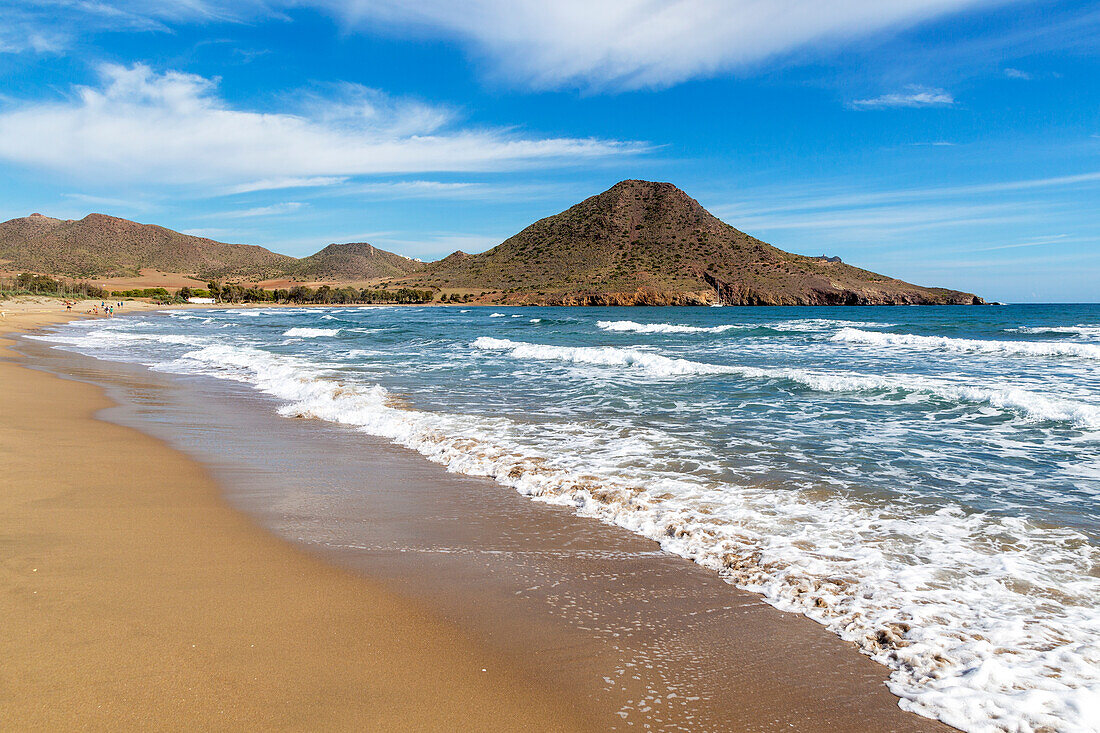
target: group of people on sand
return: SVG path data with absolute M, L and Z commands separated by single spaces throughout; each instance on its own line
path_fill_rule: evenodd
M 124 302 L 120 301 L 110 304 L 102 301 L 97 305 L 93 304 L 87 313 L 93 315 L 99 315 L 112 316 L 116 307 L 121 308 Z M 72 306 L 77 303 L 71 301 L 65 301 L 67 311 L 72 311 Z

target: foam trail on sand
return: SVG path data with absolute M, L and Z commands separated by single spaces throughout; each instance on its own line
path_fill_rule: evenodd
M 891 506 L 726 484 L 720 485 L 655 469 L 644 482 L 624 480 L 623 454 L 603 449 L 609 437 L 596 427 L 572 425 L 552 427 L 573 446 L 569 451 L 540 450 L 548 426 L 493 418 L 404 409 L 382 387 L 350 383 L 301 359 L 250 348 L 218 345 L 185 353 L 172 367 L 244 381 L 284 401 L 280 414 L 346 423 L 413 449 L 456 472 L 490 477 L 535 499 L 573 507 L 578 513 L 626 528 L 660 542 L 663 548 L 711 568 L 736 585 L 760 593 L 778 608 L 803 613 L 828 627 L 892 670 L 889 686 L 906 707 L 971 731 L 1059 730 L 1080 733 L 1089 730 L 1085 712 L 1096 705 L 1100 679 L 1100 580 L 1090 571 L 1100 560 L 1100 552 L 1075 531 L 1040 527 L 1018 519 L 965 513 L 952 507 L 900 516 Z M 635 462 L 646 450 L 660 454 L 666 439 L 653 432 L 628 452 Z M 1046 595 L 1058 587 L 1056 604 Z
M 916 309 L 511 309 L 490 320 L 491 307 L 464 315 L 440 308 L 260 310 L 206 309 L 203 319 L 139 315 L 69 324 L 45 338 L 89 354 L 191 375 L 236 380 L 273 396 L 280 414 L 343 423 L 413 449 L 453 471 L 489 477 L 528 496 L 640 533 L 782 608 L 810 616 L 890 669 L 890 687 L 904 707 L 971 731 L 1096 733 L 1100 700 L 1100 362 L 1075 347 L 1100 345 L 1084 328 L 1100 328 L 1100 305 Z M 337 338 L 286 338 L 289 328 L 327 329 L 341 325 Z

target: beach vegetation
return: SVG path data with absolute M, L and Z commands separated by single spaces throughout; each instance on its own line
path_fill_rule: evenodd
M 41 295 L 65 298 L 100 299 L 108 297 L 107 291 L 101 287 L 85 282 L 69 282 L 44 275 L 31 273 L 21 273 L 11 278 L 0 278 L 0 298 L 24 295 Z

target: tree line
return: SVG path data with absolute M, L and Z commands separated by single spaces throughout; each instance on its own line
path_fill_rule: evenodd
M 270 290 L 246 287 L 238 284 L 221 284 L 212 280 L 204 292 L 185 287 L 178 290 L 177 297 L 184 300 L 190 297 L 212 297 L 222 302 L 271 302 L 305 304 L 407 304 L 430 303 L 436 296 L 432 290 L 422 290 L 410 288 L 403 288 L 392 290 L 345 287 L 335 288 L 325 284 L 315 289 L 305 286 L 295 286 L 288 289 Z
M 70 283 L 43 275 L 28 273 L 22 273 L 12 278 L 0 279 L 0 292 L 13 295 L 22 294 L 47 295 L 60 297 L 102 299 L 109 297 L 108 293 L 105 289 L 86 282 Z

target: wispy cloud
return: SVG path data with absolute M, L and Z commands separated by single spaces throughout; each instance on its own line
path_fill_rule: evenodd
M 1005 222 L 1030 218 L 1032 214 L 1017 204 L 960 204 L 887 206 L 847 209 L 836 211 L 791 212 L 780 216 L 744 216 L 733 222 L 736 226 L 753 231 L 773 231 L 803 229 L 876 229 L 882 231 L 912 231 Z
M 925 107 L 950 106 L 955 104 L 955 98 L 943 89 L 914 85 L 906 87 L 903 91 L 889 93 L 871 98 L 853 100 L 849 105 L 856 109 L 916 108 Z
M 578 164 L 582 161 L 635 154 L 648 150 L 643 143 L 587 138 L 535 137 L 507 129 L 463 127 L 450 111 L 418 102 L 389 98 L 377 91 L 343 84 L 339 94 L 329 97 L 314 96 L 304 108 L 265 113 L 236 108 L 216 94 L 216 80 L 174 71 L 159 74 L 141 64 L 132 66 L 104 65 L 101 87 L 77 87 L 72 98 L 59 103 L 30 102 L 0 113 L 0 159 L 29 167 L 49 169 L 84 178 L 210 184 L 240 192 L 275 187 L 273 182 L 321 184 L 349 176 L 447 171 L 495 171 Z
M 0 26 L 0 53 L 33 53 L 42 54 L 61 53 L 71 46 L 83 35 L 99 31 L 128 32 L 170 32 L 173 25 L 191 22 L 219 22 L 234 21 L 274 12 L 274 5 L 263 0 L 243 0 L 239 2 L 210 0 L 101 0 L 0 0 L 0 16 L 5 20 Z
M 313 177 L 284 177 L 256 180 L 228 187 L 223 192 L 227 194 L 236 194 L 270 190 L 302 188 L 331 186 L 343 183 L 350 179 L 345 176 L 315 176 Z
M 868 207 L 906 201 L 945 199 L 955 200 L 964 197 L 995 193 L 1002 193 L 1049 188 L 1093 186 L 1100 183 L 1100 171 L 1050 177 L 1019 179 L 962 185 L 844 193 L 827 193 L 814 189 L 808 191 L 790 190 L 762 190 L 752 199 L 736 204 L 719 205 L 713 209 L 719 215 L 732 217 L 796 211 L 813 211 Z
M 1009 67 L 1004 69 L 1004 75 L 1011 79 L 1026 80 L 1030 80 L 1034 78 L 1032 74 L 1026 72 L 1018 69 Z
M 835 51 L 848 41 L 913 26 L 955 13 L 1016 0 L 852 0 L 823 7 L 817 0 L 687 0 L 656 3 L 651 0 L 465 0 L 418 0 L 185 0 L 97 0 L 88 3 L 65 0 L 0 0 L 6 27 L 0 31 L 0 48 L 43 51 L 61 49 L 87 31 L 165 31 L 178 24 L 237 21 L 284 15 L 287 9 L 311 7 L 336 17 L 350 34 L 360 30 L 435 36 L 458 41 L 487 66 L 491 75 L 509 82 L 539 88 L 632 89 L 665 87 L 694 78 L 711 77 L 800 54 Z M 44 37 L 35 48 L 30 41 L 37 36 Z
M 63 193 L 62 196 L 66 198 L 95 206 L 102 206 L 140 211 L 151 211 L 161 207 L 157 204 L 149 202 L 137 196 L 126 198 L 100 196 L 81 193 Z
M 242 218 L 281 216 L 297 212 L 308 205 L 301 202 L 284 202 L 265 206 L 214 213 L 207 216 L 215 218 L 237 219 Z
M 664 87 L 693 78 L 714 76 L 801 52 L 838 49 L 843 42 L 890 30 L 906 28 L 947 14 L 992 4 L 986 0 L 907 0 L 903 3 L 856 0 L 824 6 L 812 0 L 689 0 L 655 3 L 650 0 L 555 0 L 473 0 L 457 3 L 452 0 L 312 0 L 343 19 L 348 28 L 384 26 L 453 38 L 468 45 L 477 57 L 487 60 L 498 77 L 539 88 L 574 87 L 602 89 L 628 89 Z
M 1072 238 L 1065 234 L 1058 234 L 1028 240 L 1021 242 L 1009 243 L 977 248 L 967 250 L 972 253 L 983 252 L 997 251 L 1009 249 L 1028 248 L 1042 246 L 1061 245 L 1093 241 L 1096 241 L 1095 238 Z

